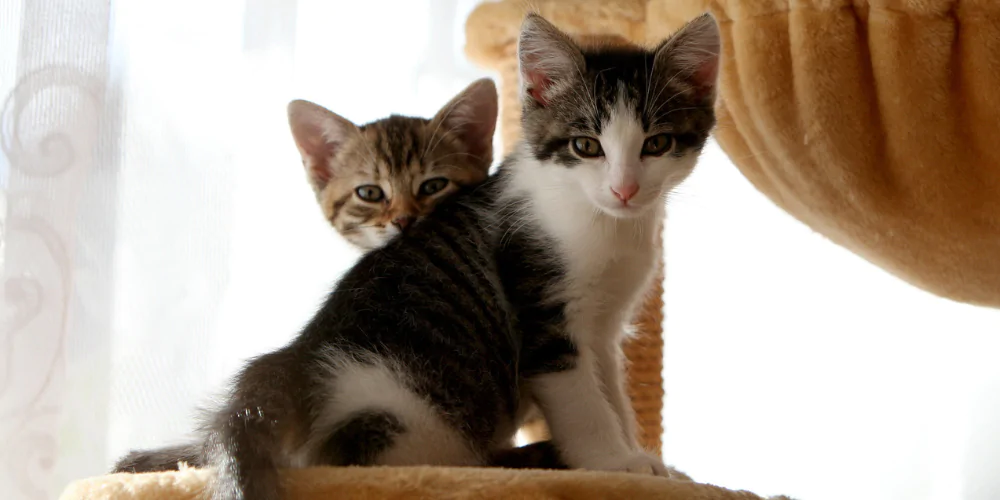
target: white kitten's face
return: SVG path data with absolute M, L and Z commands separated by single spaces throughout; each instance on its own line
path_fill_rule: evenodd
M 545 196 L 570 197 L 579 211 L 581 197 L 598 211 L 620 219 L 640 216 L 663 203 L 667 193 L 688 176 L 715 122 L 713 109 L 718 66 L 719 30 L 712 17 L 699 17 L 652 51 L 633 46 L 609 44 L 584 50 L 565 34 L 540 17 L 529 15 L 523 25 L 518 47 L 521 80 L 523 136 L 526 144 L 525 153 L 538 162 L 541 170 L 536 177 Z
M 599 210 L 614 217 L 627 218 L 639 216 L 646 213 L 652 208 L 663 203 L 668 193 L 689 175 L 695 163 L 695 154 L 673 155 L 677 146 L 672 135 L 663 132 L 645 133 L 638 118 L 626 105 L 615 106 L 614 111 L 602 125 L 600 134 L 595 137 L 603 152 L 603 156 L 589 157 L 576 151 L 572 139 L 569 146 L 582 162 L 567 171 L 589 200 Z

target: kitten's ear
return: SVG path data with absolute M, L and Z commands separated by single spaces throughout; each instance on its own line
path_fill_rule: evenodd
M 481 168 L 488 169 L 493 160 L 493 139 L 498 113 L 498 98 L 495 83 L 486 77 L 472 83 L 443 107 L 431 121 L 432 130 L 443 132 L 449 131 L 459 137 L 466 149 L 466 153 L 473 155 Z
M 567 35 L 539 15 L 530 12 L 522 23 L 518 44 L 518 55 L 523 94 L 530 97 L 541 106 L 546 106 L 554 96 L 566 88 L 567 84 L 577 77 L 585 67 L 585 61 L 577 44 Z
M 694 86 L 698 97 L 707 101 L 714 101 L 718 78 L 721 43 L 718 25 L 714 17 L 706 13 L 689 22 L 670 38 L 662 43 L 657 50 L 655 58 L 660 68 L 670 68 L 674 71 L 679 71 L 681 76 Z M 673 78 L 676 74 L 668 76 Z
M 330 162 L 345 142 L 360 132 L 355 124 L 323 107 L 304 100 L 295 100 L 290 102 L 287 109 L 290 128 L 297 147 L 299 150 L 312 187 L 318 193 L 326 186 L 333 174 Z

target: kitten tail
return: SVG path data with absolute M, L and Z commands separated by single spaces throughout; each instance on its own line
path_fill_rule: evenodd
M 191 467 L 203 467 L 205 464 L 202 453 L 202 446 L 194 444 L 179 445 L 149 450 L 135 450 L 130 452 L 118 461 L 112 469 L 112 473 L 138 473 L 172 471 L 180 470 L 182 462 Z

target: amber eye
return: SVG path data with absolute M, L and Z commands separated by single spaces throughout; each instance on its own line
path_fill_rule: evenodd
M 642 156 L 659 156 L 672 150 L 676 141 L 673 136 L 669 134 L 659 134 L 648 138 L 645 141 L 642 148 Z
M 573 149 L 579 156 L 589 158 L 603 156 L 604 153 L 600 143 L 597 139 L 586 137 L 578 137 L 571 140 Z
M 449 183 L 448 179 L 441 177 L 433 178 L 423 182 L 419 188 L 419 195 L 429 196 L 437 193 L 444 189 Z
M 355 192 L 360 199 L 369 202 L 376 202 L 381 201 L 384 197 L 384 192 L 380 187 L 373 185 L 364 185 L 356 188 Z

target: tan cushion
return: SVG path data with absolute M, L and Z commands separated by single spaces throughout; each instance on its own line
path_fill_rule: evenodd
M 531 500 L 581 499 L 738 500 L 762 500 L 759 496 L 691 482 L 631 474 L 572 471 L 550 471 L 468 468 L 407 467 L 403 468 L 320 468 L 285 471 L 285 480 L 288 500 L 320 499 L 429 499 L 442 500 L 453 499 L 488 500 L 505 498 Z M 59 500 L 201 500 L 210 476 L 207 470 L 186 469 L 178 472 L 138 474 L 115 474 L 77 481 L 68 485 Z

